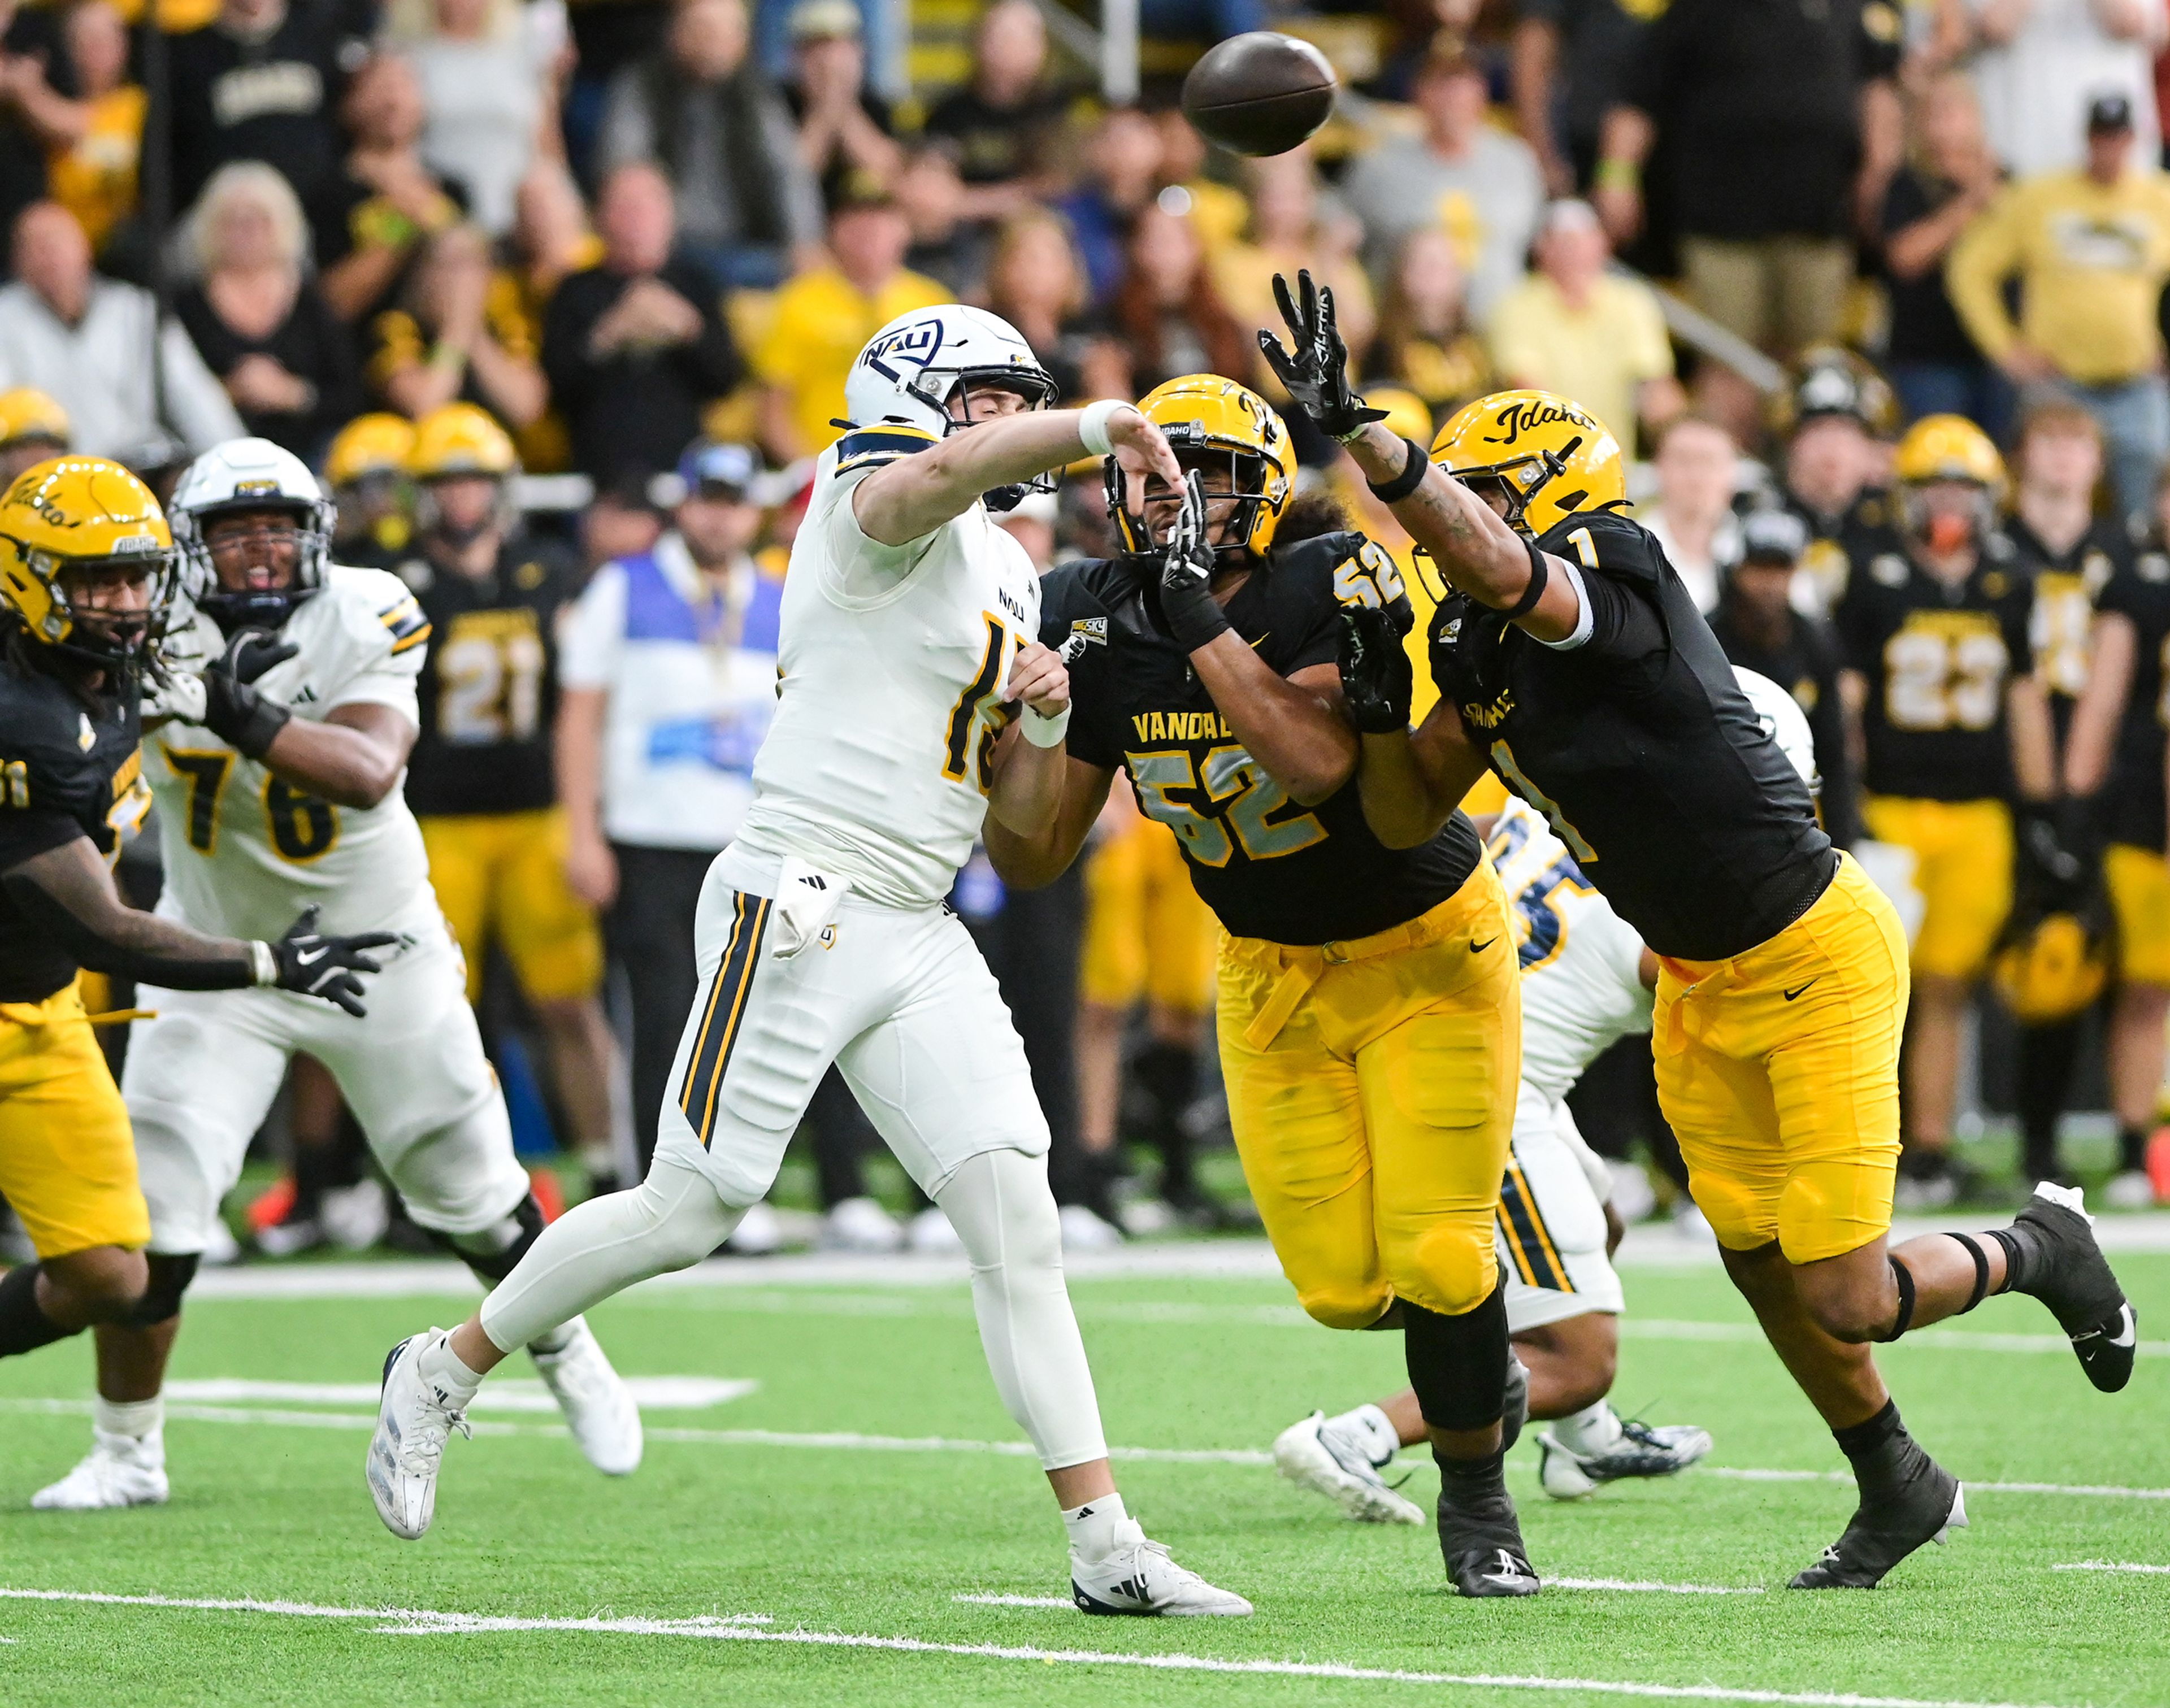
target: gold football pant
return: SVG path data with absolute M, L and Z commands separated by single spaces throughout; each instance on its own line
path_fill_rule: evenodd
M 562 809 L 495 814 L 430 815 L 420 818 L 432 885 L 446 919 L 466 959 L 469 1001 L 479 1000 L 489 941 L 494 934 L 527 998 L 538 1002 L 592 996 L 601 987 L 602 964 L 601 937 L 593 911 L 572 892 L 563 870 L 569 830 Z
M 2103 873 L 2117 926 L 2119 972 L 2125 982 L 2170 987 L 2170 863 L 2161 852 L 2133 845 L 2113 843 L 2104 851 Z
M 1850 856 L 1842 856 L 1836 877 L 1804 915 L 1744 955 L 1712 963 L 1662 958 L 1653 1025 L 1659 1098 L 1689 1168 L 1691 1193 L 1726 1248 L 1745 1251 L 1777 1241 L 1788 1262 L 1801 1263 L 1847 1254 L 1889 1230 L 1900 1139 L 1897 1065 L 1909 990 L 1906 941 L 1895 910 Z
M 1208 1006 L 1212 985 L 1216 922 L 1191 882 L 1176 836 L 1164 824 L 1140 817 L 1097 849 L 1084 870 L 1088 904 L 1079 990 L 1086 1002 L 1128 1011 L 1142 998 L 1176 1012 L 1200 1015 Z
M 0 1191 L 17 1212 L 40 1260 L 104 1246 L 140 1248 L 150 1241 L 148 1216 L 139 1184 L 129 1118 L 74 985 L 39 1002 L 0 1004 Z
M 2012 814 L 2005 803 L 1996 798 L 1957 802 L 1869 795 L 1862 804 L 1864 823 L 1876 840 L 1908 848 L 1916 857 L 1915 884 L 1925 904 L 1922 920 L 1911 951 L 1911 969 L 1918 974 L 1971 981 L 1982 976 L 2012 906 L 2014 841 Z
M 1403 1297 L 1434 1312 L 1460 1316 L 1486 1300 L 1497 1282 L 1494 1228 L 1515 1113 L 1521 1055 L 1518 969 L 1504 894 L 1490 864 L 1482 860 L 1458 893 L 1414 921 L 1364 939 L 1305 948 L 1234 937 L 1224 945 L 1219 972 L 1218 1031 L 1235 1140 L 1247 1181 L 1280 1262 L 1308 1314 L 1330 1327 L 1364 1329 Z

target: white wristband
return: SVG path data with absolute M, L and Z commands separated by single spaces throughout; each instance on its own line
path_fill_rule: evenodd
M 1052 748 L 1064 741 L 1072 708 L 1066 704 L 1061 712 L 1051 716 L 1044 715 L 1029 707 L 1024 708 L 1022 722 L 1024 739 L 1035 746 L 1044 749 Z
M 278 963 L 271 944 L 257 939 L 247 944 L 249 953 L 253 985 L 259 987 L 275 985 L 278 975 Z
M 1112 446 L 1108 431 L 1108 424 L 1116 412 L 1135 407 L 1122 399 L 1101 399 L 1085 406 L 1079 413 L 1077 430 L 1085 449 L 1093 455 L 1104 456 L 1112 453 Z

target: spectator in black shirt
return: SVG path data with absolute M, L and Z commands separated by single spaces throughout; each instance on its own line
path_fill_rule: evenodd
M 468 204 L 464 188 L 436 174 L 423 160 L 420 147 L 427 117 L 420 83 L 409 64 L 395 55 L 383 55 L 368 62 L 354 77 L 342 108 L 352 147 L 330 186 L 310 209 L 325 298 L 344 320 L 362 325 L 391 304 L 426 240 L 458 222 Z
M 982 16 L 975 38 L 973 80 L 936 104 L 927 116 L 925 132 L 955 144 L 960 175 L 974 192 L 966 209 L 970 218 L 1001 218 L 1048 185 L 1039 181 L 1049 169 L 1048 147 L 1065 109 L 1063 97 L 1047 83 L 1048 47 L 1045 22 L 1031 0 L 997 0 Z
M 856 180 L 888 187 L 896 176 L 902 157 L 888 103 L 866 86 L 866 56 L 858 9 L 852 0 L 800 0 L 789 14 L 794 72 L 783 93 L 796 125 L 800 155 L 821 186 L 825 203 L 832 209 L 841 201 L 847 183 Z
M 314 207 L 336 184 L 342 145 L 336 118 L 344 83 L 341 19 L 323 0 L 224 0 L 216 23 L 173 39 L 169 50 L 169 109 L 163 125 L 155 114 L 146 134 L 169 137 L 175 205 L 191 205 L 216 168 L 231 161 L 254 158 L 271 162 L 287 178 L 306 207 Z
M 1644 32 L 1622 72 L 1621 102 L 1606 118 L 1594 197 L 1617 244 L 1631 238 L 1642 220 L 1640 173 L 1659 126 L 1676 142 L 1672 186 L 1684 272 L 1696 305 L 1736 334 L 1771 351 L 1788 355 L 1834 335 L 1853 270 L 1851 235 L 1861 210 L 1873 214 L 1898 160 L 1901 125 L 1894 77 L 1899 60 L 1902 23 L 1892 0 L 1676 0 Z M 1729 413 L 1746 399 L 1725 399 Z
M 74 93 L 74 83 L 57 18 L 51 8 L 18 6 L 17 0 L 0 0 L 0 229 L 12 230 L 18 214 L 47 195 L 46 150 L 38 131 L 10 92 L 8 83 L 38 67 L 42 80 L 63 95 Z
M 1521 0 L 1511 46 L 1510 80 L 1519 130 L 1542 164 L 1550 193 L 1557 198 L 1587 190 L 1598 155 L 1603 119 L 1618 98 L 1622 67 L 1631 56 L 1652 8 L 1624 6 L 1620 0 Z
M 1886 368 L 1909 418 L 1951 412 L 1972 418 L 2001 444 L 2006 437 L 2014 402 L 2012 387 L 1998 367 L 1985 360 L 1951 303 L 1944 281 L 1944 263 L 1963 230 L 1989 205 L 2000 187 L 2001 170 L 1985 136 L 1979 104 L 1970 78 L 1956 72 L 1938 77 L 1923 93 L 1913 119 L 1914 158 L 1895 175 L 1882 207 L 1883 271 L 1891 311 Z
M 177 296 L 176 314 L 212 372 L 218 376 L 250 434 L 271 440 L 313 463 L 331 435 L 360 408 L 360 392 L 350 333 L 332 312 L 307 271 L 308 232 L 298 200 L 282 176 L 266 163 L 232 162 L 213 174 L 190 220 L 196 276 Z
M 672 257 L 676 215 L 670 185 L 655 166 L 635 162 L 618 168 L 605 181 L 597 197 L 597 225 L 606 248 L 602 263 L 566 277 L 553 296 L 544 324 L 543 363 L 554 402 L 565 416 L 573 441 L 575 467 L 602 482 L 631 471 L 651 472 L 672 466 L 681 448 L 698 435 L 703 408 L 730 390 L 740 377 L 740 362 L 703 270 Z
M 910 152 L 895 181 L 893 199 L 911 225 L 911 239 L 904 261 L 907 269 L 933 278 L 961 300 L 977 300 L 993 242 L 986 225 L 967 221 L 963 213 L 970 191 L 960 179 L 949 145 L 936 143 L 921 146 Z
M 1766 676 L 1791 694 L 1808 717 L 1821 786 L 1819 812 L 1826 833 L 1837 847 L 1850 847 L 1859 834 L 1858 809 L 1839 681 L 1843 659 L 1838 638 L 1827 623 L 1798 610 L 1793 601 L 1796 575 L 1809 541 L 1809 530 L 1799 516 L 1783 509 L 1752 511 L 1741 522 L 1741 557 L 1725 576 L 1711 626 L 1731 664 Z
M 611 87 L 596 148 L 603 172 L 633 161 L 653 161 L 667 173 L 676 200 L 678 248 L 722 287 L 773 287 L 821 240 L 824 222 L 819 189 L 800 152 L 790 110 L 751 55 L 746 0 L 677 0 L 665 49 L 621 71 Z

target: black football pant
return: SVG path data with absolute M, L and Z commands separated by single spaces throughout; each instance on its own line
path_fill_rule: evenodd
M 698 981 L 693 924 L 703 883 L 716 855 L 710 851 L 652 848 L 612 843 L 618 867 L 617 896 L 605 921 L 609 954 L 623 968 L 631 1000 L 630 1080 L 633 1141 L 644 1176 L 655 1150 L 660 1111 L 679 1041 L 697 993 Z

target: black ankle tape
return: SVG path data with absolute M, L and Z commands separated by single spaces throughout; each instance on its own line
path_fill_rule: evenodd
M 2020 1290 L 2024 1266 L 2024 1246 L 2010 1230 L 1991 1230 L 1986 1231 L 1986 1237 L 1996 1242 L 2005 1255 L 2007 1273 L 2003 1287 L 1997 1290 L 2006 1293 Z
M 1835 1441 L 1849 1459 L 1857 1459 L 1872 1453 L 1901 1432 L 1903 1425 L 1895 1401 L 1889 1401 L 1876 1415 L 1861 1423 L 1832 1430 Z
M 1895 1257 L 1888 1257 L 1899 1294 L 1899 1304 L 1894 1324 L 1889 1332 L 1875 1337 L 1879 1341 L 1888 1342 L 1898 1340 L 1910 1326 L 1916 1306 L 1916 1284 L 1909 1269 Z
M 1990 1275 L 1990 1266 L 1986 1253 L 1978 1241 L 1967 1234 L 1954 1233 L 1950 1236 L 1965 1248 L 1972 1258 L 1975 1270 L 1975 1284 L 1967 1300 L 1957 1314 L 1964 1314 L 1975 1309 L 1987 1294 Z

